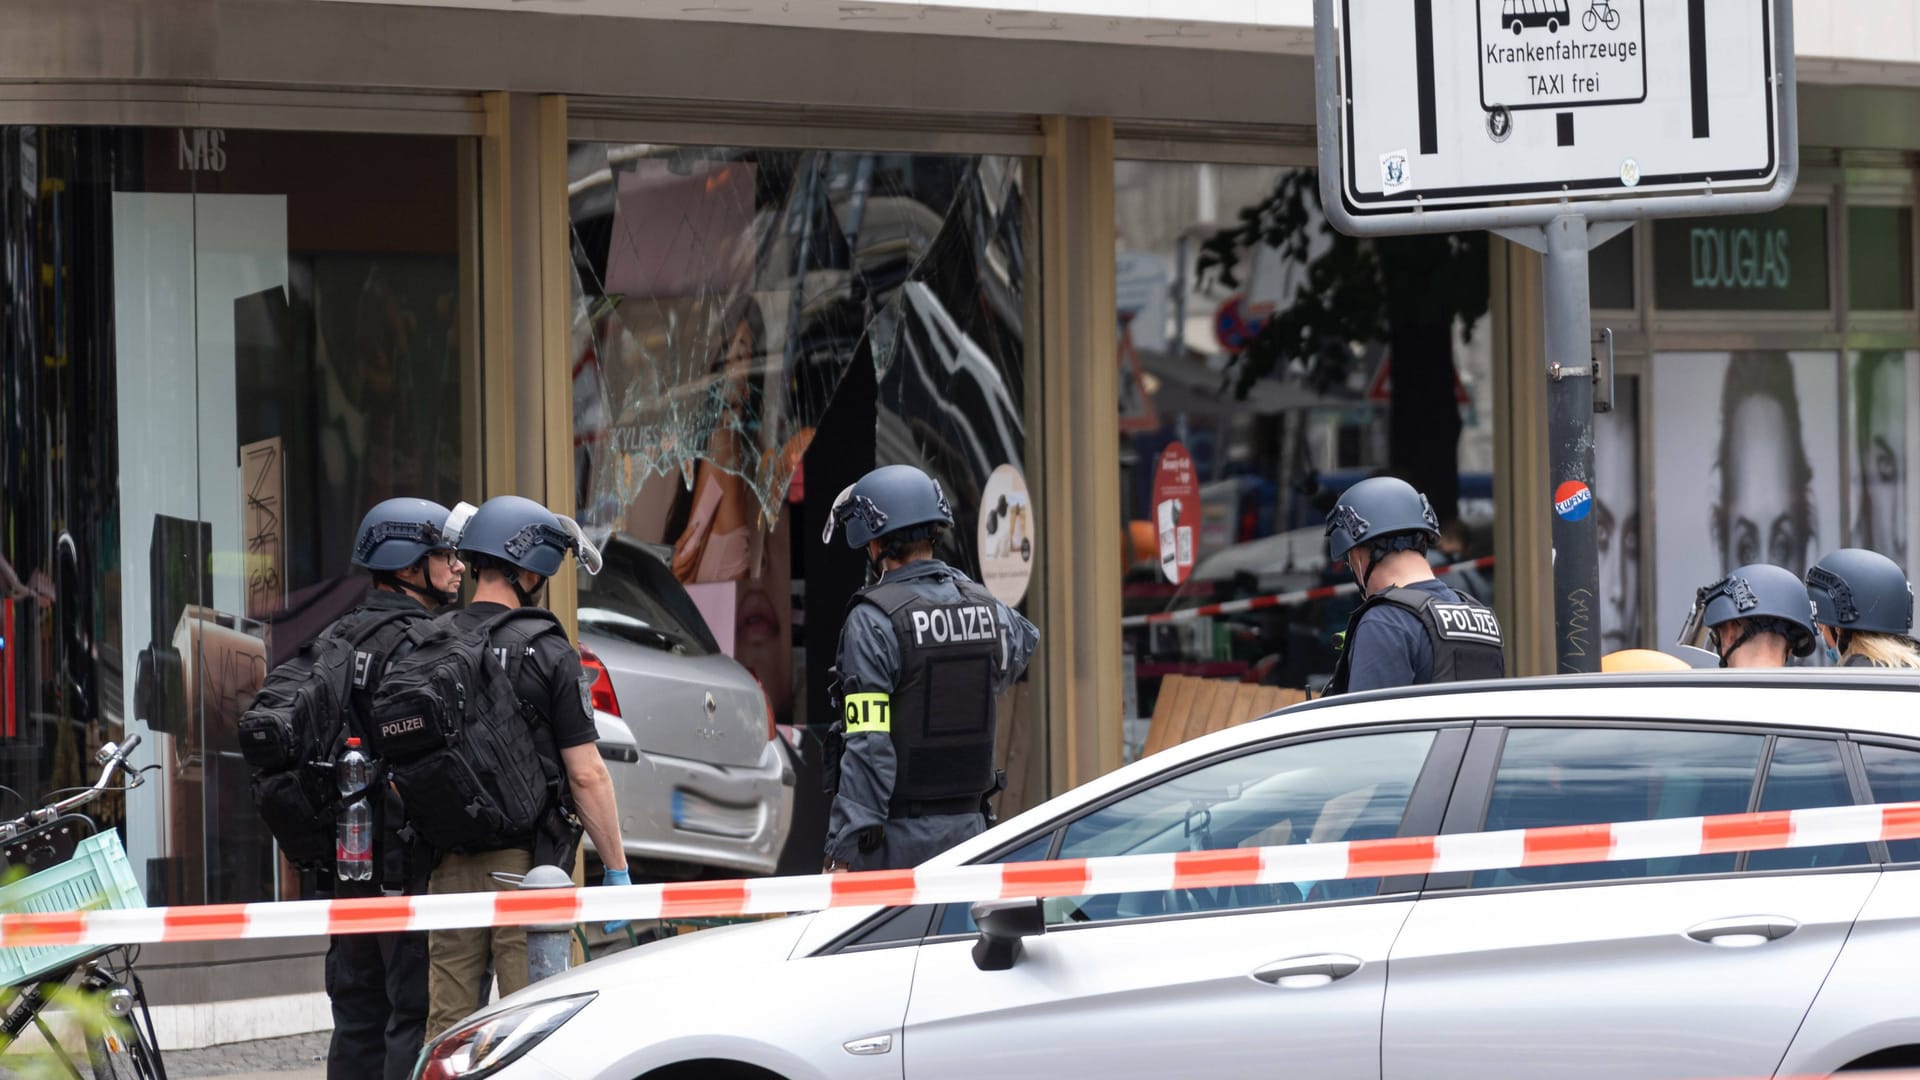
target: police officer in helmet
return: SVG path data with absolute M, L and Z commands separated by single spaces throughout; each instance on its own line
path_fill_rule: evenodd
M 494 891 L 509 887 L 492 878 L 495 872 L 523 874 L 538 864 L 572 870 L 581 828 L 591 838 L 606 869 L 602 884 L 630 884 L 611 777 L 598 751 L 589 690 L 577 649 L 549 614 L 500 622 L 491 633 L 492 650 L 506 669 L 533 736 L 549 786 L 546 811 L 531 835 L 497 837 L 483 848 L 443 853 L 433 870 L 428 890 L 435 894 Z M 547 583 L 571 552 L 589 574 L 599 571 L 599 554 L 574 521 L 520 496 L 500 496 L 486 501 L 458 531 L 458 548 L 477 580 L 472 604 L 448 617 L 480 627 L 515 609 L 543 609 Z M 438 1035 L 478 1007 L 490 961 L 503 993 L 512 993 L 528 985 L 524 927 L 432 930 L 429 1039 Z
M 327 632 L 357 640 L 352 700 L 354 731 L 365 736 L 372 697 L 388 659 L 412 622 L 457 599 L 464 568 L 446 535 L 448 508 L 420 498 L 393 498 L 377 504 L 363 517 L 350 562 L 372 574 L 373 586 L 359 607 L 336 622 Z M 428 963 L 425 933 L 391 933 L 332 936 L 325 964 L 325 981 L 335 1023 L 327 1062 L 330 1080 L 377 1077 L 398 1080 L 408 1077 L 423 1044 L 428 994 Z M 389 785 L 383 799 L 373 799 L 377 826 L 373 849 L 375 872 L 371 882 L 333 882 L 332 895 L 343 897 L 425 892 L 429 854 L 414 845 L 410 831 L 403 831 L 404 807 Z
M 1884 555 L 1862 548 L 1845 548 L 1821 558 L 1806 574 L 1806 589 L 1814 610 L 1813 619 L 1831 660 L 1845 667 L 1920 667 L 1920 654 L 1911 638 L 1913 602 L 1912 589 L 1899 565 Z
M 1344 645 L 1324 694 L 1450 681 L 1502 677 L 1505 673 L 1502 632 L 1490 608 L 1437 580 L 1425 554 L 1441 533 L 1428 499 L 1402 480 L 1381 475 L 1352 484 L 1329 514 L 1326 531 L 1329 561 L 1347 563 L 1365 599 L 1349 620 Z
M 984 800 L 998 786 L 994 764 L 996 700 L 1023 672 L 1038 642 L 1037 628 L 972 580 L 933 556 L 935 541 L 954 524 L 950 507 L 937 482 L 913 466 L 897 465 L 875 469 L 842 493 L 835 504 L 825 539 L 840 525 L 850 548 L 865 550 L 880 579 L 852 597 L 841 633 L 837 661 L 840 720 L 834 725 L 844 739 L 825 852 L 828 871 L 907 868 L 985 829 Z
M 1722 668 L 1774 668 L 1787 666 L 1791 658 L 1811 655 L 1816 637 L 1806 588 L 1791 570 L 1768 564 L 1747 564 L 1697 591 L 1694 606 L 1677 644 L 1713 652 Z

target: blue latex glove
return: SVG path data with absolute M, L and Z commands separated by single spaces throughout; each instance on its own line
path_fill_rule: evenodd
M 631 884 L 629 869 L 616 869 L 608 868 L 603 870 L 602 886 L 622 886 Z M 610 934 L 618 933 L 628 925 L 627 920 L 616 920 L 603 923 L 603 930 Z

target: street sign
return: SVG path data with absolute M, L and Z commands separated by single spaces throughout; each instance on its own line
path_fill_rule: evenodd
M 1763 0 L 1338 0 L 1337 117 L 1342 210 L 1359 217 L 1506 205 L 1562 196 L 1574 201 L 1768 191 L 1783 175 L 1781 96 L 1774 3 Z

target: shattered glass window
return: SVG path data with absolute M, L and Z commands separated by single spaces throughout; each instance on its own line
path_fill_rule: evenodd
M 822 534 L 834 496 L 869 469 L 894 462 L 918 465 L 941 481 L 957 520 L 939 556 L 979 579 L 979 499 L 996 467 L 1025 468 L 1026 162 L 1020 158 L 583 143 L 570 151 L 571 241 L 575 276 L 574 369 L 577 505 L 589 531 L 653 549 L 699 608 L 720 646 L 758 679 L 779 722 L 824 724 L 827 672 L 846 599 L 865 581 L 864 557 Z

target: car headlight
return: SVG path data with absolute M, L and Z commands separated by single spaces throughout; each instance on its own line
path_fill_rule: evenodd
M 598 995 L 595 991 L 582 994 L 530 1003 L 516 1008 L 498 1012 L 451 1029 L 426 1047 L 414 1080 L 479 1080 L 501 1070 L 554 1032 Z

